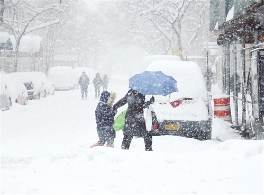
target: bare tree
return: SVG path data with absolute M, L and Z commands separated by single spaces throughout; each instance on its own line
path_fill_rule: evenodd
M 3 18 L 4 8 L 4 0 L 0 0 L 0 26 L 3 22 Z
M 43 47 L 44 51 L 43 62 L 43 68 L 46 73 L 47 73 L 49 69 L 54 63 L 54 57 L 55 53 L 54 48 L 55 50 L 56 43 L 63 41 L 64 41 L 64 36 L 65 36 L 64 32 L 69 28 L 69 22 L 73 15 L 71 11 L 73 7 L 73 3 L 69 1 L 64 0 L 61 4 L 59 8 L 61 9 L 57 10 L 51 10 L 42 15 L 42 19 L 40 19 L 44 22 L 49 19 L 52 18 L 57 18 L 59 21 L 59 23 L 55 25 L 48 26 L 41 30 L 40 34 L 41 33 L 44 40 Z
M 188 37 L 191 37 L 186 44 L 190 44 L 193 42 L 200 32 L 203 24 L 205 9 L 205 1 L 197 0 L 177 0 L 173 1 L 163 0 L 133 0 L 129 1 L 124 1 L 120 4 L 123 5 L 123 10 L 127 15 L 126 20 L 131 23 L 131 27 L 129 31 L 131 33 L 138 39 L 143 39 L 143 42 L 149 42 L 149 44 L 144 44 L 148 46 L 147 50 L 153 50 L 153 47 L 163 48 L 163 53 L 174 53 L 173 48 L 177 47 L 179 56 L 183 59 L 184 48 L 183 47 L 183 30 L 188 31 Z M 194 9 L 199 6 L 199 9 Z
M 20 0 L 15 1 L 11 0 L 10 0 L 5 4 L 5 9 L 8 9 L 9 13 L 8 17 L 3 17 L 3 24 L 4 28 L 5 28 L 14 35 L 16 42 L 16 46 L 14 51 L 13 64 L 15 73 L 17 70 L 18 54 L 20 43 L 22 36 L 30 32 L 55 24 L 59 22 L 60 21 L 55 18 L 46 18 L 45 22 L 41 21 L 43 15 L 48 12 L 54 10 L 60 11 L 60 8 L 58 4 L 54 4 L 47 5 L 40 7 L 35 7 L 31 5 L 26 1 Z

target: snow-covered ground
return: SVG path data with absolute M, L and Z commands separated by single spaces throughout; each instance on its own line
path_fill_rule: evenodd
M 120 149 L 123 136 L 121 131 L 117 132 L 117 137 L 115 141 L 115 148 L 100 147 L 90 148 L 90 146 L 98 140 L 96 130 L 94 111 L 98 101 L 94 96 L 94 88 L 90 84 L 88 100 L 82 100 L 80 91 L 56 91 L 54 96 L 31 101 L 25 106 L 14 104 L 10 110 L 1 112 L 1 194 L 143 194 L 264 194 L 263 184 L 264 167 L 263 140 L 245 140 L 241 138 L 230 129 L 228 123 L 218 119 L 213 120 L 212 140 L 204 141 L 174 136 L 162 136 L 153 138 L 153 152 L 144 152 L 144 143 L 142 138 L 133 139 L 130 150 L 126 151 Z M 109 82 L 109 91 L 117 91 L 117 99 L 121 98 L 126 93 L 128 84 L 124 78 L 116 76 Z

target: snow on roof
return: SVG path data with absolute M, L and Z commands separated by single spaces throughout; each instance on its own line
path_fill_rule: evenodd
M 5 32 L 0 32 L 0 43 L 6 43 L 6 42 L 9 38 L 9 36 L 10 38 L 9 33 Z
M 40 88 L 42 84 L 42 82 L 40 78 L 41 78 L 39 74 L 35 72 L 12 72 L 14 73 L 9 73 L 9 75 L 11 75 L 17 78 L 22 82 L 24 83 L 29 82 L 33 82 L 33 83 L 36 88 Z
M 228 13 L 226 19 L 226 21 L 228 21 L 232 19 L 233 19 L 234 15 L 234 6 L 233 6 Z
M 40 49 L 42 38 L 39 36 L 32 36 L 26 35 L 21 37 L 19 48 L 19 52 L 23 52 L 34 53 L 38 52 Z M 10 35 L 10 39 L 13 45 L 13 50 L 15 49 L 16 45 L 16 41 L 14 36 L 12 35 Z
M 144 63 L 146 66 L 150 64 L 152 62 L 156 60 L 172 60 L 181 61 L 180 57 L 175 55 L 152 55 L 148 56 L 143 59 Z

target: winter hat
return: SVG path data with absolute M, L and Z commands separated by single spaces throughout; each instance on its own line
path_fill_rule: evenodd
M 101 93 L 100 100 L 101 101 L 107 103 L 108 101 L 109 96 L 110 98 L 110 93 L 108 91 L 104 91 Z

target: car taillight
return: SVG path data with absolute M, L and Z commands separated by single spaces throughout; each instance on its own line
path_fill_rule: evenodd
M 153 126 L 153 130 L 157 130 L 158 128 L 158 124 L 154 124 Z
M 184 102 L 181 100 L 176 100 L 172 102 L 170 102 L 170 103 L 173 108 L 175 108 L 182 104 Z

